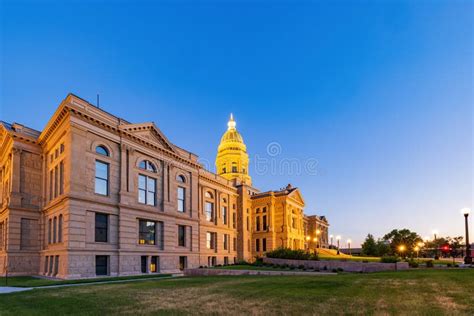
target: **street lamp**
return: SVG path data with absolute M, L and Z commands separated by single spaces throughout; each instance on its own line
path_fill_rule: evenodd
M 419 253 L 420 247 L 419 246 L 415 246 L 414 249 L 414 250 L 417 254 L 417 258 L 419 258 Z
M 351 255 L 351 241 L 352 243 L 351 239 L 348 239 L 347 242 L 349 251 L 349 255 Z
M 336 235 L 337 245 L 337 255 L 341 254 L 340 253 L 340 249 L 339 251 L 340 245 L 341 236 L 339 234 L 337 237 Z
M 402 257 L 403 255 L 404 250 L 405 252 L 406 247 L 404 245 L 400 245 L 398 248 L 399 252 L 401 255 Z
M 464 259 L 465 264 L 472 264 L 471 250 L 470 248 L 469 237 L 468 222 L 468 218 L 470 213 L 470 209 L 469 208 L 465 208 L 461 210 L 465 218 L 465 224 L 466 244 L 466 255 Z
M 330 238 L 330 244 L 332 248 L 333 245 L 333 237 L 335 236 L 331 235 L 329 236 Z

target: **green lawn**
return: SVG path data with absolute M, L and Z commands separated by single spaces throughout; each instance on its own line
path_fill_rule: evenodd
M 30 287 L 47 286 L 54 285 L 73 284 L 88 283 L 104 281 L 116 281 L 138 279 L 142 279 L 162 277 L 170 276 L 170 274 L 157 274 L 153 275 L 146 275 L 134 276 L 118 277 L 96 278 L 89 279 L 75 280 L 55 280 L 40 278 L 26 276 L 12 277 L 8 277 L 8 286 L 17 287 Z M 6 281 L 5 277 L 0 277 L 0 286 L 6 286 Z
M 329 278 L 322 276 L 270 276 L 210 277 L 178 278 L 158 280 L 144 280 L 138 282 L 51 289 L 41 289 L 20 293 L 0 295 L 0 315 L 16 315 L 45 314 L 49 315 L 84 314 L 96 315 L 115 314 L 181 314 L 296 315 L 319 314 L 338 315 L 343 314 L 382 315 L 474 315 L 474 296 L 472 292 L 474 285 L 474 270 L 451 269 L 453 270 L 420 270 L 401 272 L 388 272 L 368 274 L 340 274 Z

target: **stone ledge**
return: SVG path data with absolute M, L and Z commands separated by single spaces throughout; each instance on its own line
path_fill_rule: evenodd
M 390 263 L 367 262 L 343 261 L 332 260 L 328 261 L 302 260 L 281 259 L 271 258 L 263 258 L 263 263 L 268 263 L 282 265 L 292 265 L 297 267 L 301 265 L 308 269 L 309 268 L 323 270 L 343 269 L 343 271 L 348 272 L 372 272 L 389 271 L 408 270 L 410 265 L 406 262 Z
M 242 270 L 220 269 L 210 269 L 203 268 L 199 269 L 184 269 L 184 276 L 229 276 L 252 275 L 265 275 L 272 276 L 283 275 L 304 276 L 327 275 L 336 275 L 335 273 L 325 272 L 309 272 L 287 271 L 283 271 L 261 270 Z

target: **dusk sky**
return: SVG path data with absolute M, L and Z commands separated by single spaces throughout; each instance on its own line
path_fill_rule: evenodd
M 436 228 L 442 236 L 464 235 L 464 224 L 459 209 L 473 206 L 473 170 L 474 6 L 472 1 L 256 1 L 217 1 L 197 2 L 179 1 L 68 1 L 68 5 L 52 1 L 0 1 L 1 57 L 0 120 L 17 122 L 41 130 L 69 91 L 95 104 L 99 92 L 101 108 L 132 122 L 154 121 L 172 142 L 199 155 L 204 164 L 210 162 L 212 171 L 217 148 L 231 111 L 246 142 L 252 165 L 250 171 L 255 186 L 262 190 L 280 189 L 290 183 L 300 188 L 306 201 L 306 214 L 327 215 L 331 225 L 330 234 L 352 239 L 357 246 L 369 232 L 379 237 L 395 228 L 409 228 L 426 237 Z M 277 168 L 289 161 L 302 167 L 302 171 Z M 256 169 L 256 159 L 269 166 L 265 172 Z

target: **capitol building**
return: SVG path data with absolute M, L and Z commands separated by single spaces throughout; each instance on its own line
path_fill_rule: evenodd
M 262 191 L 253 187 L 246 145 L 231 114 L 216 153 L 216 173 L 207 170 L 200 164 L 196 155 L 170 142 L 154 123 L 132 123 L 107 112 L 70 93 L 61 103 L 43 131 L 37 131 L 20 124 L 0 122 L 0 275 L 38 275 L 68 279 L 101 276 L 114 276 L 177 272 L 183 269 L 251 261 L 278 247 L 313 250 L 318 247 L 328 248 L 328 220 L 323 216 L 305 216 L 305 203 L 299 188 L 289 185 L 274 191 Z

